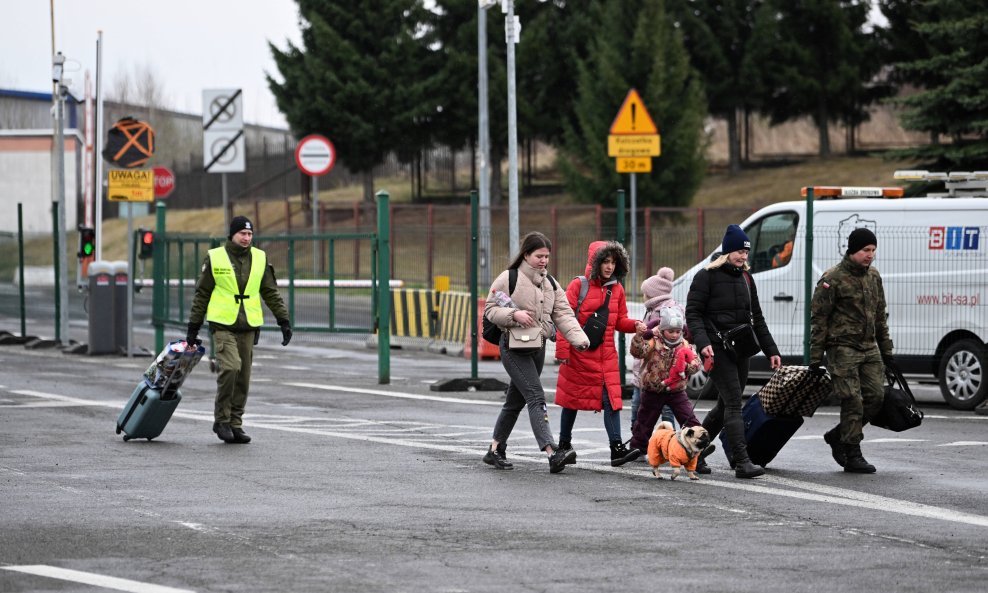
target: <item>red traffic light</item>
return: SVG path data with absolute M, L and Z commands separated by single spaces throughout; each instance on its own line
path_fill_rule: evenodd
M 154 232 L 149 230 L 139 229 L 138 234 L 139 245 L 138 254 L 138 259 L 148 259 L 153 256 L 154 240 Z

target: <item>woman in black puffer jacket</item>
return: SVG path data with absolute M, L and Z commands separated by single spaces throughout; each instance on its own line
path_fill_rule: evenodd
M 771 368 L 776 369 L 782 365 L 779 352 L 765 322 L 758 300 L 757 291 L 747 263 L 750 241 L 739 225 L 729 225 L 722 243 L 722 254 L 694 276 L 687 298 L 686 319 L 696 347 L 704 358 L 713 360 L 714 364 L 710 377 L 718 391 L 718 401 L 702 422 L 712 441 L 723 428 L 727 433 L 737 478 L 753 478 L 763 474 L 765 469 L 753 464 L 748 457 L 741 413 L 741 393 L 747 381 L 749 358 L 736 359 L 724 349 L 719 333 L 746 324 L 751 324 L 761 350 L 769 357 Z M 710 473 L 702 459 L 698 471 Z

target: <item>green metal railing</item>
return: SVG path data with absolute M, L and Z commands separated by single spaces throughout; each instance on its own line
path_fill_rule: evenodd
M 259 236 L 256 241 L 277 273 L 284 272 L 288 277 L 280 281 L 293 330 L 297 333 L 378 334 L 379 352 L 379 383 L 389 383 L 390 317 L 390 270 L 388 242 L 390 225 L 387 192 L 378 192 L 378 227 L 375 232 L 345 232 L 299 235 Z M 208 250 L 224 244 L 225 238 L 165 232 L 165 204 L 158 202 L 153 254 L 153 271 L 152 322 L 155 328 L 156 349 L 160 351 L 165 346 L 165 328 L 185 331 L 194 293 L 195 283 Z M 339 273 L 338 261 L 351 258 L 365 263 L 345 274 Z M 278 331 L 277 325 L 263 325 L 260 331 Z

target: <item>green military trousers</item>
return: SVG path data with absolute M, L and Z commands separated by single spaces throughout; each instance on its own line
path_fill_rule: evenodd
M 840 429 L 840 441 L 845 444 L 858 445 L 863 438 L 863 426 L 881 410 L 884 394 L 884 367 L 878 347 L 874 346 L 864 351 L 844 346 L 836 346 L 827 349 L 828 369 L 832 377 L 834 390 L 841 404 Z
M 243 425 L 242 417 L 244 413 L 249 389 L 255 331 L 241 332 L 232 332 L 224 330 L 217 330 L 212 333 L 215 352 L 215 359 L 218 370 L 214 417 L 216 423 L 228 423 L 233 427 L 239 427 Z

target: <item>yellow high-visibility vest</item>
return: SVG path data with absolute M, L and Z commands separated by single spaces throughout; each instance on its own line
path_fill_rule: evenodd
M 233 266 L 224 246 L 208 250 L 215 285 L 207 307 L 206 320 L 225 325 L 232 325 L 236 322 L 240 307 L 243 306 L 248 324 L 252 327 L 260 327 L 263 323 L 263 313 L 260 300 L 259 290 L 266 264 L 266 255 L 264 251 L 251 246 L 251 271 L 244 291 L 241 295 Z

